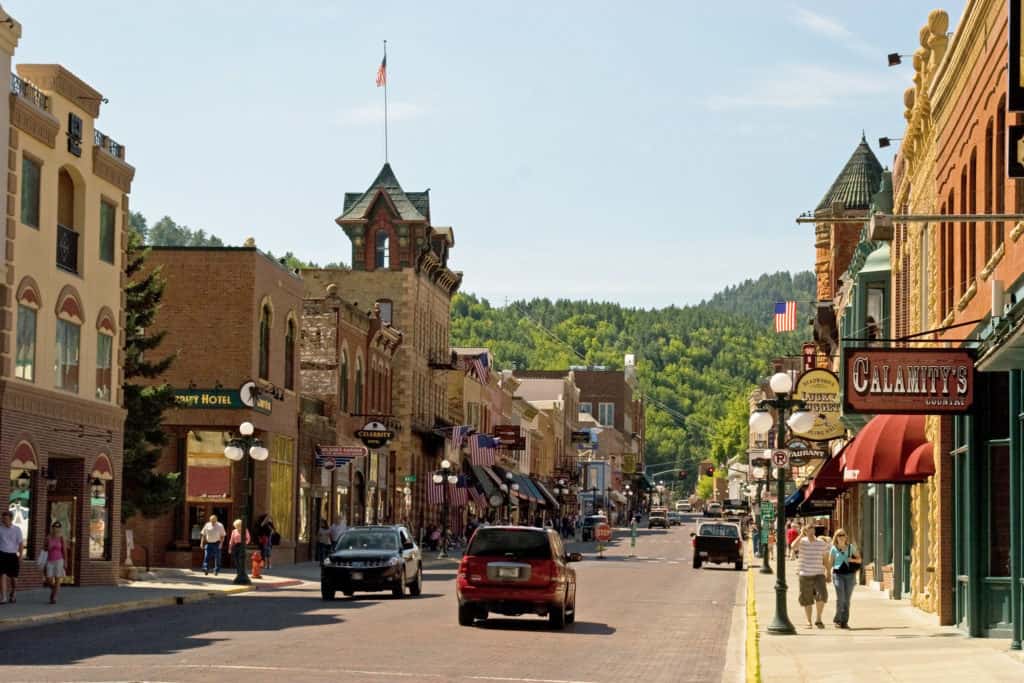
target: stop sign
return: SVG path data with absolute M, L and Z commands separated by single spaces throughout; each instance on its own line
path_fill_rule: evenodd
M 612 530 L 608 523 L 600 523 L 596 525 L 594 533 L 596 541 L 605 542 L 610 541 L 612 536 Z

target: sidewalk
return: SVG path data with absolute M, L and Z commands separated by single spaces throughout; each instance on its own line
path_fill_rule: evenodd
M 125 582 L 115 586 L 62 587 L 56 605 L 49 605 L 49 589 L 36 587 L 28 588 L 22 582 L 17 594 L 17 603 L 0 605 L 0 631 L 12 628 L 121 612 L 200 601 L 256 590 L 278 588 L 297 584 L 301 581 L 274 572 L 262 579 L 253 580 L 252 586 L 233 585 L 234 570 L 223 571 L 217 576 L 204 576 L 201 572 L 179 569 L 156 569 L 144 580 Z
M 775 614 L 775 576 L 760 574 L 756 562 L 750 570 L 753 580 L 760 662 L 760 681 L 843 683 L 857 681 L 942 681 L 969 680 L 973 683 L 1024 681 L 1024 663 L 1017 653 L 1010 653 L 1008 640 L 970 639 L 954 628 L 934 625 L 934 618 L 910 606 L 909 601 L 891 601 L 886 593 L 857 585 L 851 604 L 849 631 L 840 630 L 831 625 L 834 614 L 834 592 L 831 586 L 823 617 L 826 629 L 806 629 L 804 612 L 797 602 L 798 582 L 793 563 L 787 562 L 788 614 L 797 631 L 796 636 L 774 635 L 765 631 Z

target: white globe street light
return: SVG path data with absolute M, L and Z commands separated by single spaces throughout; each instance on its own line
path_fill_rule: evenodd
M 255 476 L 253 463 L 267 460 L 269 456 L 269 450 L 257 439 L 253 435 L 255 431 L 254 425 L 248 421 L 243 421 L 238 428 L 239 438 L 232 440 L 224 449 L 224 454 L 227 459 L 233 462 L 241 462 L 248 453 L 245 494 L 242 511 L 240 516 L 242 523 L 242 538 L 240 543 L 236 545 L 236 576 L 233 583 L 244 585 L 252 584 L 246 572 L 246 542 L 245 535 L 247 531 L 252 504 L 252 489 Z
M 799 434 L 806 432 L 813 428 L 816 421 L 816 415 L 806 411 L 798 411 L 793 413 L 787 421 L 787 423 L 792 431 Z
M 770 430 L 774 423 L 772 415 L 766 411 L 756 411 L 750 414 L 749 425 L 752 430 L 757 433 L 764 433 Z
M 769 385 L 772 391 L 776 394 L 789 394 L 793 386 L 792 379 L 788 373 L 780 372 L 773 375 L 769 381 Z
M 243 436 L 251 436 L 254 432 L 254 426 L 250 421 L 245 421 L 240 424 L 239 429 L 239 433 Z

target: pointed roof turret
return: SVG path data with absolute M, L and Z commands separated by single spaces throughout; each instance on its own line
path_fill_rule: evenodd
M 404 192 L 389 163 L 385 163 L 375 179 L 364 193 L 345 193 L 343 211 L 337 222 L 366 219 L 378 196 L 385 194 L 398 214 L 401 221 L 429 222 L 429 190 L 424 192 Z
M 828 209 L 836 202 L 842 202 L 846 210 L 868 210 L 873 196 L 879 189 L 883 171 L 882 166 L 866 141 L 866 136 L 862 133 L 862 139 L 841 172 L 816 208 L 816 212 Z

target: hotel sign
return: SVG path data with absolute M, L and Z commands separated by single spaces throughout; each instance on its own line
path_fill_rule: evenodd
M 932 414 L 965 412 L 972 406 L 975 375 L 973 355 L 968 351 L 953 349 L 876 349 L 855 348 L 844 350 L 844 362 L 846 373 L 844 405 L 847 412 L 877 414 Z
M 256 411 L 265 414 L 270 414 L 272 410 L 272 404 L 270 400 L 265 398 L 256 398 L 251 406 L 246 404 L 243 400 L 239 390 L 216 389 L 173 389 L 173 395 L 177 408 L 190 409 L 245 409 L 251 407 Z

